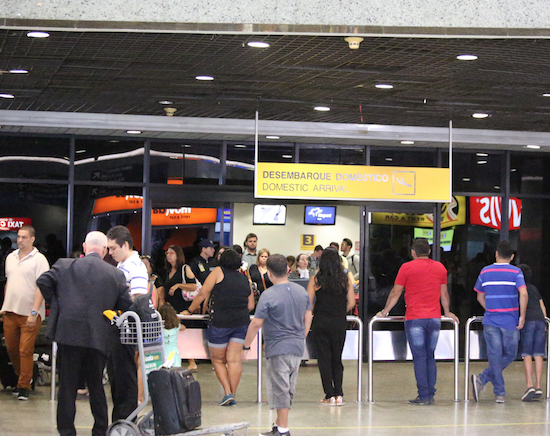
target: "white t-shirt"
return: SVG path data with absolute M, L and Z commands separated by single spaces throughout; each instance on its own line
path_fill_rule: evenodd
M 30 253 L 22 259 L 19 258 L 19 249 L 15 250 L 6 257 L 5 269 L 7 280 L 5 296 L 4 302 L 1 311 L 10 312 L 23 316 L 30 315 L 34 305 L 37 288 L 36 279 L 43 273 L 50 269 L 48 262 L 45 256 L 34 247 Z M 42 320 L 45 318 L 45 305 L 43 301 L 38 312 Z
M 138 252 L 134 251 L 130 257 L 123 262 L 118 263 L 117 267 L 123 271 L 126 277 L 127 284 L 130 288 L 130 295 L 147 294 L 148 290 L 148 272 L 146 267 L 139 257 Z

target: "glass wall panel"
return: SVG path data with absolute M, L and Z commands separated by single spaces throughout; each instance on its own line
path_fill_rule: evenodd
M 390 148 L 382 149 L 373 147 L 371 150 L 371 165 L 376 166 L 397 166 L 420 167 L 437 167 L 437 150 L 424 150 L 420 149 L 416 150 L 404 150 L 400 148 Z
M 75 173 L 75 179 L 83 181 L 102 181 L 122 183 L 127 182 L 134 182 L 141 183 L 143 180 L 143 149 L 144 145 L 143 141 L 133 141 L 104 139 L 90 140 L 76 138 Z
M 233 143 L 228 142 L 227 147 L 226 185 L 252 185 L 254 178 L 254 144 L 245 142 Z M 263 147 L 262 143 L 259 147 Z
M 550 157 L 540 154 L 533 154 L 512 154 L 510 168 L 510 190 L 511 194 L 541 194 L 546 195 L 550 194 Z
M 262 145 L 259 149 L 259 162 L 265 162 L 290 163 L 294 162 L 294 144 L 270 144 L 268 145 Z
M 21 178 L 67 180 L 69 171 L 69 157 L 70 141 L 66 138 L 51 138 L 4 136 L 0 136 L 0 178 Z
M 460 192 L 481 192 L 498 193 L 502 192 L 501 184 L 502 170 L 502 161 L 504 155 L 495 153 L 485 152 L 453 152 L 453 191 Z
M 346 148 L 334 145 L 330 146 L 324 145 L 318 145 L 300 144 L 300 163 L 321 164 L 350 165 L 365 165 L 365 147 L 360 147 Z

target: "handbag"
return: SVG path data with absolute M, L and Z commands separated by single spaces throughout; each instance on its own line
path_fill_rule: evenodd
M 199 292 L 202 287 L 202 285 L 199 280 L 195 277 L 196 289 L 195 291 L 182 290 L 182 298 L 186 301 L 190 302 L 191 301 L 197 296 Z M 185 283 L 187 283 L 187 277 L 186 279 L 185 268 L 189 265 L 185 264 L 182 267 L 182 277 Z

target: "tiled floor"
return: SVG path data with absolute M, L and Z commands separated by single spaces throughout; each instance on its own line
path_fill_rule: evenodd
M 355 403 L 357 382 L 355 362 L 345 362 L 345 389 L 347 404 L 343 407 L 318 406 L 317 401 L 323 396 L 317 367 L 313 365 L 301 368 L 295 403 L 290 415 L 291 432 L 293 436 L 326 436 L 331 435 L 352 436 L 361 435 L 394 436 L 457 435 L 482 436 L 526 435 L 533 436 L 550 434 L 550 409 L 547 400 L 530 403 L 521 403 L 520 398 L 525 389 L 522 362 L 515 362 L 505 372 L 508 394 L 506 404 L 494 404 L 490 387 L 484 391 L 480 402 L 453 402 L 453 363 L 439 363 L 438 388 L 435 405 L 428 407 L 407 405 L 407 400 L 416 396 L 412 363 L 375 363 L 374 376 L 374 393 L 375 403 Z M 243 421 L 250 421 L 249 435 L 255 435 L 270 428 L 275 416 L 266 403 L 256 404 L 256 362 L 246 362 L 237 399 L 239 404 L 235 407 L 221 407 L 216 404 L 222 398 L 222 392 L 209 363 L 200 363 L 196 378 L 200 381 L 203 398 L 203 426 Z M 56 435 L 55 418 L 56 404 L 49 401 L 49 386 L 37 387 L 28 402 L 17 401 L 7 392 L 0 391 L 0 436 L 13 436 Z M 92 420 L 87 400 L 79 400 L 76 423 L 79 435 L 90 435 Z M 363 398 L 365 402 L 367 390 L 367 365 L 364 365 Z M 477 362 L 471 364 L 471 370 L 479 372 L 486 364 Z M 463 369 L 461 365 L 460 397 L 463 398 Z

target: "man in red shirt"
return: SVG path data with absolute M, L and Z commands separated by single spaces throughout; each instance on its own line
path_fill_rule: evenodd
M 450 301 L 447 286 L 447 271 L 442 264 L 429 258 L 430 248 L 427 240 L 423 238 L 416 238 L 413 242 L 411 249 L 413 260 L 402 265 L 396 278 L 395 283 L 383 310 L 377 313 L 376 317 L 386 317 L 397 302 L 404 290 L 406 307 L 405 322 L 405 329 L 408 343 L 412 354 L 418 393 L 417 398 L 409 401 L 410 404 L 421 405 L 434 405 L 434 399 L 437 371 L 434 353 L 439 335 L 441 323 L 441 314 L 440 301 L 446 317 L 451 317 L 458 323 L 458 318 L 449 309 Z

